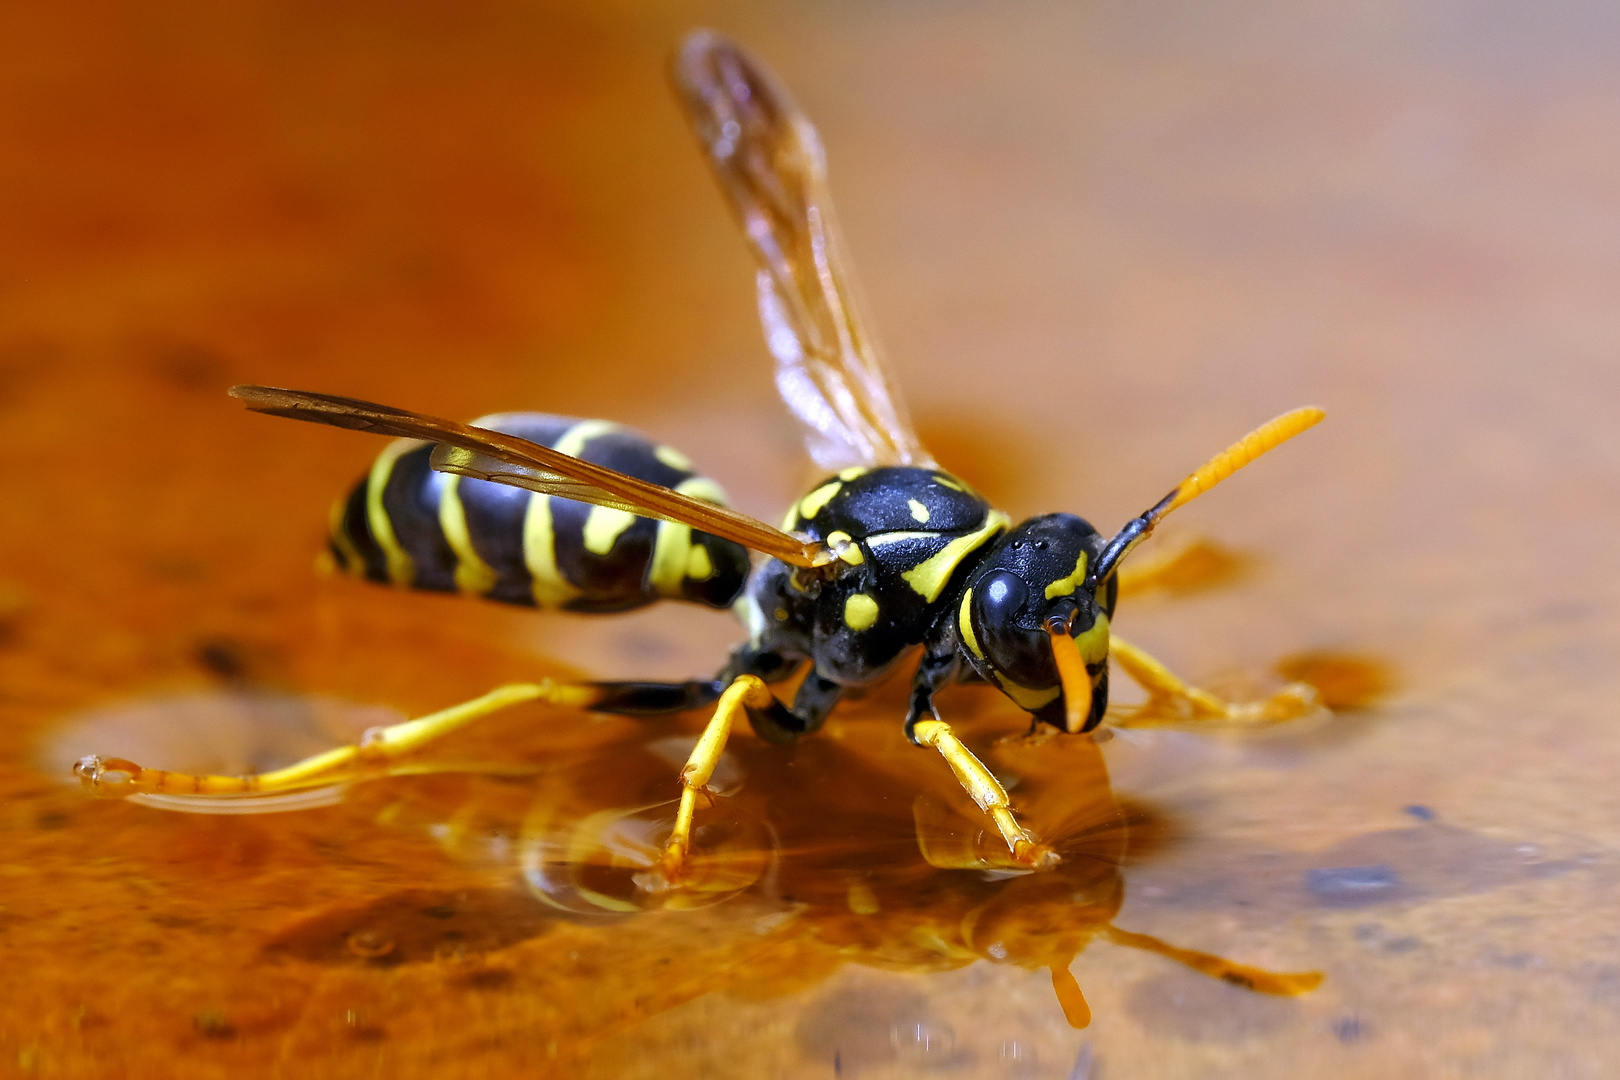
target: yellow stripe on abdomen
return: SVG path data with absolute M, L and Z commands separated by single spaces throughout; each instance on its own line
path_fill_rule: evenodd
M 425 444 L 418 440 L 400 439 L 390 443 L 376 458 L 368 475 L 365 501 L 368 529 L 384 556 L 389 580 L 398 586 L 411 586 L 415 579 L 415 565 L 411 557 L 400 544 L 384 504 L 384 495 L 395 464 L 400 457 Z
M 462 475 L 448 474 L 443 477 L 438 512 L 440 527 L 457 560 L 454 576 L 457 587 L 461 593 L 481 596 L 489 592 L 498 580 L 498 572 L 480 557 L 472 543 L 464 506 L 459 491 Z
M 559 568 L 556 557 L 556 540 L 550 496 L 531 493 L 523 524 L 523 550 L 525 565 L 532 577 L 532 591 L 536 604 L 543 608 L 559 608 L 582 594 L 581 590 L 566 580 Z

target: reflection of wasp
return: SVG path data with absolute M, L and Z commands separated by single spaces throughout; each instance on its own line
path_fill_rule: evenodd
M 1016 777 L 1022 808 L 1040 820 L 1060 861 L 1045 873 L 1022 873 L 948 774 L 913 754 L 897 729 L 806 741 L 790 752 L 741 739 L 722 756 L 711 782 L 729 796 L 700 822 L 679 890 L 649 891 L 642 882 L 660 877 L 669 765 L 686 754 L 692 741 L 632 727 L 599 728 L 586 744 L 560 749 L 542 735 L 516 737 L 515 757 L 533 756 L 533 778 L 464 776 L 371 790 L 357 799 L 356 813 L 395 826 L 423 826 L 459 861 L 508 874 L 514 866 L 545 908 L 526 908 L 504 888 L 455 906 L 457 938 L 501 947 L 524 935 L 567 933 L 570 944 L 548 943 L 552 953 L 593 937 L 593 926 L 608 924 L 626 965 L 678 955 L 691 994 L 723 989 L 755 997 L 802 990 L 847 963 L 906 973 L 944 972 L 982 961 L 1047 972 L 1071 1025 L 1085 1028 L 1091 1013 L 1070 965 L 1093 939 L 1154 952 L 1239 987 L 1270 994 L 1298 995 L 1320 984 L 1318 972 L 1272 973 L 1113 926 L 1126 892 L 1120 866 L 1163 828 L 1150 813 L 1116 801 L 1099 747 L 1091 740 L 1003 740 L 990 751 L 998 775 Z M 283 932 L 273 946 L 319 961 L 408 963 L 436 955 L 435 943 L 413 940 L 411 905 L 388 895 L 362 908 L 320 912 Z M 670 923 L 637 918 L 648 909 L 694 909 L 723 902 L 724 919 L 693 917 L 676 925 L 696 940 L 670 943 Z M 989 701 L 981 695 L 966 706 L 975 727 Z M 577 925 L 565 931 L 548 922 L 547 914 Z
M 736 609 L 750 631 L 715 679 L 678 683 L 556 683 L 510 685 L 440 713 L 369 733 L 361 742 L 270 773 L 249 777 L 197 777 L 146 769 L 129 761 L 88 758 L 77 769 L 89 785 L 105 790 L 224 794 L 289 790 L 375 773 L 452 730 L 518 702 L 538 699 L 621 715 L 672 712 L 717 702 L 713 717 L 681 771 L 682 799 L 660 863 L 666 883 L 680 880 L 690 847 L 694 811 L 739 715 L 766 741 L 785 742 L 817 730 L 844 691 L 878 680 L 915 647 L 922 646 L 904 727 L 912 742 L 937 749 L 1022 866 L 1051 866 L 1060 856 L 1016 821 L 1004 788 L 938 715 L 934 694 L 954 681 L 990 681 L 1040 723 L 1074 734 L 1092 730 L 1106 714 L 1109 655 L 1156 699 L 1189 718 L 1286 719 L 1315 706 L 1309 691 L 1294 687 L 1261 704 L 1235 707 L 1180 682 L 1154 659 L 1110 634 L 1120 562 L 1169 513 L 1323 416 L 1303 408 L 1274 419 L 1218 455 L 1108 540 L 1078 516 L 1051 513 L 1014 525 L 966 484 L 933 464 L 889 390 L 870 337 L 853 308 L 851 279 L 838 252 L 817 133 L 759 64 L 726 39 L 700 31 L 687 39 L 674 66 L 680 98 L 758 261 L 759 306 L 781 393 L 808 430 L 811 456 L 834 473 L 792 506 L 780 530 L 722 506 L 722 495 L 677 453 L 607 423 L 505 413 L 470 426 L 345 398 L 250 386 L 231 391 L 253 410 L 434 443 L 395 442 L 333 518 L 333 553 L 349 571 L 377 580 L 581 611 L 618 610 L 668 597 Z M 767 688 L 805 669 L 790 707 Z M 770 557 L 751 572 L 745 548 Z

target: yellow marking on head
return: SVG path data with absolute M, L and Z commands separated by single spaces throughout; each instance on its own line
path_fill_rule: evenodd
M 926 524 L 930 518 L 930 513 L 927 507 L 919 501 L 915 499 L 909 499 L 908 502 L 911 512 L 912 517 L 920 523 Z
M 687 580 L 700 582 L 709 579 L 714 573 L 712 562 L 707 550 L 702 544 L 691 544 L 688 549 L 685 576 Z
M 1044 597 L 1049 600 L 1071 594 L 1083 584 L 1085 578 L 1088 560 L 1087 552 L 1082 551 L 1079 555 L 1077 562 L 1073 571 L 1066 577 L 1055 580 L 1046 587 Z
M 568 581 L 561 572 L 556 560 L 554 524 L 550 496 L 531 493 L 524 520 L 523 541 L 524 562 L 532 577 L 532 592 L 537 604 L 543 608 L 559 608 L 569 601 L 581 595 L 581 590 Z
M 384 493 L 395 464 L 399 457 L 425 444 L 418 440 L 400 439 L 392 442 L 378 455 L 368 475 L 365 500 L 368 528 L 384 555 L 389 580 L 395 585 L 410 586 L 415 580 L 415 562 L 399 543 L 384 504 Z
M 799 516 L 797 504 L 790 506 L 783 518 L 780 528 L 784 532 L 793 533 L 799 526 Z
M 774 614 L 775 619 L 780 622 L 785 622 L 790 617 L 788 612 L 785 608 L 779 607 L 775 609 Z
M 801 499 L 799 505 L 799 512 L 806 519 L 813 519 L 825 506 L 829 501 L 837 495 L 842 486 L 842 482 L 835 480 L 819 487 Z
M 840 471 L 837 475 L 841 481 L 851 481 L 864 475 L 870 471 L 869 467 L 861 466 L 851 466 Z
M 722 506 L 729 506 L 729 500 L 725 490 L 716 482 L 704 476 L 693 476 L 682 481 L 673 488 L 677 493 Z
M 1010 517 L 998 510 L 989 510 L 986 517 L 986 524 L 975 532 L 952 540 L 938 553 L 901 575 L 911 588 L 931 603 L 937 600 L 953 573 L 965 557 L 1010 525 Z
M 828 548 L 834 552 L 839 559 L 852 566 L 862 565 L 865 561 L 863 552 L 848 533 L 843 531 L 832 531 L 826 538 L 825 542 Z
M 1089 665 L 1100 663 L 1108 658 L 1110 646 L 1110 625 L 1106 614 L 1099 613 L 1096 623 L 1091 628 L 1074 637 L 1083 660 Z
M 970 605 L 973 592 L 971 587 L 965 591 L 959 610 L 958 625 L 961 640 L 969 649 L 973 656 L 979 659 L 984 659 L 984 654 L 977 640 L 972 626 Z
M 870 595 L 862 593 L 850 596 L 846 601 L 843 616 L 845 624 L 851 629 L 857 631 L 865 631 L 875 624 L 879 615 L 879 607 L 875 599 Z
M 363 576 L 365 569 L 365 563 L 346 528 L 347 509 L 349 500 L 346 496 L 334 501 L 329 516 L 329 534 L 333 544 L 339 551 L 339 569 L 356 576 Z
M 1027 711 L 1034 712 L 1055 700 L 1061 694 L 1061 685 L 1056 685 L 1044 690 L 1036 690 L 1026 687 L 1007 678 L 996 671 L 994 675 L 997 684 L 1009 698 Z
M 561 453 L 576 457 L 580 456 L 586 444 L 597 437 L 623 430 L 621 426 L 607 421 L 593 419 L 580 421 L 571 427 L 554 443 L 552 448 Z
M 687 472 L 693 471 L 692 461 L 675 448 L 665 445 L 657 445 L 654 450 L 654 456 L 661 462 L 674 469 Z
M 942 486 L 952 490 L 965 493 L 966 489 L 962 483 L 942 474 L 936 473 L 933 478 L 935 482 Z
M 646 579 L 657 594 L 669 598 L 679 598 L 683 596 L 681 585 L 686 574 L 692 547 L 690 526 L 668 521 L 658 521 L 653 553 Z
M 459 494 L 461 475 L 443 473 L 438 516 L 440 527 L 457 559 L 454 577 L 458 590 L 464 594 L 483 595 L 490 591 L 498 580 L 498 573 L 479 556 L 472 542 L 463 504 Z
M 591 506 L 583 528 L 583 541 L 585 549 L 592 554 L 605 557 L 610 554 L 619 537 L 636 522 L 638 516 L 627 511 L 603 506 Z

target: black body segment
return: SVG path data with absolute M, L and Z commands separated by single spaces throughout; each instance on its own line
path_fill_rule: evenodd
M 959 572 L 1008 525 L 1008 518 L 961 481 L 939 470 L 910 467 L 850 469 L 823 482 L 795 504 L 785 524 L 845 553 L 821 575 L 801 572 L 778 562 L 766 563 L 755 576 L 748 593 L 755 647 L 815 661 L 815 675 L 835 686 L 860 685 L 881 677 L 904 650 L 921 642 L 948 607 Z
M 333 510 L 330 547 L 342 569 L 370 580 L 426 590 L 458 592 L 510 603 L 585 612 L 618 612 L 664 599 L 683 599 L 727 608 L 741 591 L 750 565 L 744 547 L 677 524 L 434 470 L 429 466 L 432 444 L 399 439 L 380 454 L 367 477 Z M 511 434 L 693 497 L 725 505 L 725 494 L 714 482 L 696 474 L 686 457 L 629 429 L 608 422 L 530 413 L 506 413 L 480 418 L 474 425 Z

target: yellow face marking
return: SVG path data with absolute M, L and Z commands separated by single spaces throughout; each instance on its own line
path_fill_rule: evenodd
M 836 553 L 839 559 L 852 566 L 862 565 L 864 561 L 864 554 L 848 533 L 841 531 L 832 531 L 826 538 L 826 543 L 829 548 Z
M 875 624 L 879 615 L 879 606 L 873 597 L 864 593 L 850 596 L 846 601 L 844 612 L 844 622 L 851 629 L 857 631 L 865 631 Z
M 554 529 L 550 496 L 531 494 L 524 521 L 523 546 L 525 564 L 532 577 L 532 591 L 537 604 L 543 608 L 559 608 L 582 593 L 579 589 L 566 580 L 556 562 Z
M 930 517 L 930 513 L 927 507 L 916 499 L 909 499 L 908 502 L 911 512 L 912 517 L 920 523 L 926 524 Z
M 627 511 L 603 506 L 591 506 L 583 530 L 583 540 L 585 549 L 593 554 L 604 557 L 610 554 L 619 537 L 636 522 L 637 516 Z
M 1027 711 L 1034 712 L 1055 700 L 1061 694 L 1061 686 L 1056 686 L 1043 690 L 1035 690 L 1021 685 L 997 673 L 995 677 L 998 685 L 1014 702 Z
M 409 586 L 414 582 L 415 574 L 414 562 L 398 541 L 383 502 L 384 493 L 393 468 L 399 457 L 423 445 L 419 440 L 400 439 L 390 443 L 377 457 L 368 476 L 366 494 L 366 507 L 368 528 L 384 555 L 389 579 L 394 585 Z
M 345 497 L 337 500 L 333 503 L 329 517 L 329 535 L 338 552 L 342 571 L 361 577 L 365 570 L 364 562 L 347 531 L 346 524 L 347 507 L 349 499 Z
M 774 616 L 778 622 L 785 622 L 789 618 L 789 614 L 785 608 L 779 607 L 775 609 Z
M 912 589 L 921 595 L 930 603 L 937 600 L 951 576 L 964 558 L 1010 525 L 1010 518 L 1000 510 L 989 510 L 985 525 L 976 532 L 954 539 L 935 555 L 902 574 L 903 578 Z
M 959 610 L 958 626 L 961 639 L 965 643 L 974 657 L 984 659 L 984 654 L 977 640 L 972 627 L 970 608 L 973 589 L 969 588 L 965 591 Z
M 851 481 L 864 475 L 871 470 L 864 466 L 852 466 L 842 470 L 837 474 L 840 480 L 845 481 Z
M 454 577 L 459 591 L 470 595 L 484 595 L 492 589 L 498 580 L 498 573 L 480 557 L 473 546 L 464 507 L 459 495 L 459 484 L 463 477 L 456 474 L 443 474 L 438 515 L 441 529 L 457 559 Z
M 1096 623 L 1088 630 L 1075 636 L 1075 640 L 1084 661 L 1089 665 L 1097 664 L 1107 659 L 1110 647 L 1110 625 L 1106 615 L 1099 613 Z
M 965 493 L 965 488 L 961 483 L 949 477 L 942 474 L 935 474 L 934 481 L 940 485 L 949 489 Z
M 687 472 L 693 471 L 692 462 L 684 454 L 672 447 L 665 445 L 659 445 L 654 450 L 654 456 L 661 462 L 674 469 Z
M 813 519 L 822 510 L 831 499 L 837 495 L 842 486 L 840 481 L 835 480 L 819 487 L 801 499 L 799 506 L 799 512 L 804 519 Z
M 706 548 L 699 544 L 693 544 L 688 548 L 685 575 L 687 580 L 699 582 L 709 579 L 713 574 L 712 561 Z
M 1088 557 L 1086 552 L 1082 551 L 1072 572 L 1066 577 L 1055 580 L 1046 587 L 1044 595 L 1049 600 L 1064 596 L 1070 595 L 1084 583 L 1087 567 Z

